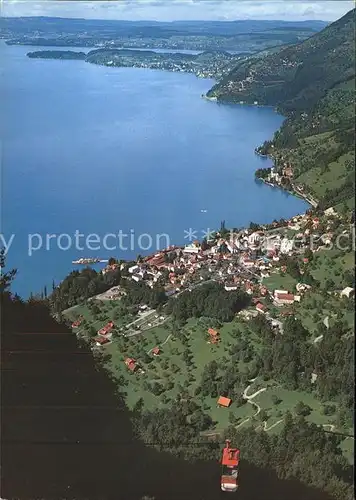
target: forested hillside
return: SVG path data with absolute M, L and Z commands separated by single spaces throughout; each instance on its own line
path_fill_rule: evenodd
M 274 157 L 277 165 L 290 164 L 294 169 L 294 179 L 301 184 L 326 207 L 345 203 L 354 207 L 354 115 L 355 69 L 354 37 L 355 29 L 355 9 L 342 18 L 309 39 L 298 45 L 291 46 L 265 57 L 245 59 L 224 79 L 208 92 L 208 97 L 215 97 L 221 102 L 232 102 L 275 106 L 281 112 L 287 115 L 287 119 L 272 141 L 267 141 L 260 150 L 263 154 L 268 154 Z
M 134 500 L 197 499 L 214 500 L 219 497 L 220 466 L 218 460 L 221 444 L 199 438 L 199 431 L 205 424 L 206 417 L 197 403 L 191 400 L 177 402 L 169 408 L 145 412 L 137 404 L 133 413 L 129 413 L 118 390 L 87 347 L 79 342 L 67 327 L 54 321 L 50 314 L 47 300 L 31 299 L 27 303 L 11 293 L 10 288 L 14 272 L 2 273 L 0 280 L 1 318 L 1 374 L 2 378 L 1 413 L 2 446 L 1 451 L 1 492 L 4 497 L 28 500 L 35 498 L 92 500 Z M 292 500 L 331 500 L 329 493 L 339 500 L 351 499 L 350 472 L 338 449 L 338 437 L 325 435 L 322 430 L 305 422 L 302 417 L 295 421 L 287 414 L 283 434 L 274 438 L 250 429 L 239 434 L 238 439 L 245 458 L 241 470 L 242 484 L 238 495 L 241 500 L 288 498 Z M 235 429 L 230 428 L 230 436 L 235 437 Z M 0 268 L 5 264 L 0 254 Z M 147 445 L 137 439 L 137 434 Z

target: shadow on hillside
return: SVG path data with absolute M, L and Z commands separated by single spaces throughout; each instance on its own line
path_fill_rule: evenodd
M 213 500 L 227 497 L 219 489 L 220 467 L 217 462 L 210 461 L 191 464 L 165 453 L 159 453 L 134 439 L 128 411 L 116 395 L 114 385 L 106 375 L 95 366 L 91 352 L 79 346 L 74 335 L 56 323 L 40 308 L 21 310 L 23 306 L 17 306 L 16 315 L 9 316 L 6 307 L 2 319 L 2 405 L 1 416 L 2 436 L 1 459 L 1 497 L 8 499 L 32 500 L 36 499 L 117 500 L 138 500 L 144 495 L 154 496 L 156 500 L 177 499 Z M 278 480 L 273 472 L 262 470 L 242 461 L 240 472 L 241 487 L 236 497 L 242 500 L 276 499 L 303 500 L 327 500 L 327 496 L 293 481 Z M 38 332 L 58 332 L 46 335 Z

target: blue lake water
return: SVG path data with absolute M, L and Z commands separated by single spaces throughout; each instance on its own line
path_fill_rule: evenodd
M 77 52 L 81 51 L 87 53 L 90 51 L 95 50 L 107 48 L 118 49 L 141 51 L 151 51 L 159 53 L 165 53 L 170 54 L 174 53 L 187 54 L 195 55 L 200 54 L 205 51 L 200 50 L 180 49 L 175 49 L 145 48 L 129 47 L 131 48 L 123 47 L 108 47 L 94 46 L 90 47 L 86 46 L 80 47 L 81 46 L 71 48 L 66 46 L 62 47 L 58 46 L 50 47 L 32 45 L 27 47 L 28 50 L 26 52 L 32 51 L 43 50 L 59 50 L 57 51 L 66 50 L 72 50 Z M 238 54 L 245 55 L 251 53 L 247 51 L 226 51 L 232 54 Z
M 168 238 L 155 235 L 168 234 L 171 245 L 188 243 L 185 231 L 197 231 L 192 235 L 202 238 L 202 231 L 219 227 L 222 219 L 228 227 L 240 227 L 253 221 L 266 222 L 303 212 L 308 207 L 305 202 L 279 190 L 257 183 L 254 178 L 254 170 L 271 163 L 254 155 L 254 148 L 273 135 L 284 119 L 269 108 L 221 105 L 200 98 L 215 82 L 197 78 L 193 75 L 141 69 L 108 68 L 79 61 L 37 60 L 25 57 L 30 47 L 6 46 L 2 41 L 0 47 L 3 72 L 1 76 L 2 116 L 1 128 L 2 150 L 2 232 L 7 240 L 11 234 L 15 235 L 7 257 L 8 265 L 18 267 L 18 276 L 14 289 L 25 296 L 63 278 L 73 267 L 72 260 L 85 256 L 133 258 L 138 254 L 152 253 L 159 245 L 164 246 Z M 105 235 L 121 231 L 121 241 L 108 236 L 106 247 L 116 246 L 116 251 L 103 248 Z M 90 233 L 97 234 L 100 240 L 91 238 L 90 249 L 78 250 Z M 30 256 L 28 250 L 29 234 L 39 234 L 32 238 L 33 247 L 43 246 Z M 142 237 L 139 246 L 138 237 L 145 232 L 152 238 L 152 247 L 146 251 L 142 249 L 151 242 L 148 236 Z M 57 235 L 46 241 L 46 235 Z

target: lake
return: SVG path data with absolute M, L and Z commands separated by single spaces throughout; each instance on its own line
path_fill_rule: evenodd
M 278 189 L 255 182 L 254 171 L 271 163 L 255 155 L 254 148 L 273 135 L 284 119 L 270 108 L 222 105 L 200 98 L 215 82 L 189 74 L 130 68 L 109 68 L 76 61 L 29 59 L 25 55 L 34 48 L 22 46 L 6 46 L 2 40 L 0 46 L 3 72 L 1 76 L 2 114 L 2 231 L 7 242 L 13 236 L 7 259 L 8 265 L 18 267 L 15 290 L 25 296 L 61 280 L 73 269 L 72 260 L 88 256 L 129 258 L 154 252 L 167 244 L 184 244 L 195 238 L 201 239 L 206 231 L 218 228 L 224 219 L 227 227 L 241 227 L 253 221 L 262 223 L 304 212 L 308 206 L 305 202 Z

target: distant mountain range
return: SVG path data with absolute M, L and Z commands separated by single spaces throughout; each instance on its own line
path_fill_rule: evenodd
M 177 21 L 169 22 L 147 21 L 105 20 L 73 19 L 54 17 L 1 17 L 0 22 L 0 33 L 6 31 L 16 34 L 29 34 L 31 30 L 43 33 L 50 32 L 60 33 L 87 30 L 93 31 L 112 30 L 121 35 L 126 33 L 137 34 L 138 30 L 143 34 L 152 35 L 152 28 L 156 29 L 156 35 L 165 32 L 195 35 L 208 34 L 212 35 L 233 36 L 240 33 L 250 34 L 256 32 L 276 30 L 301 30 L 318 32 L 329 23 L 322 21 L 308 20 L 295 22 L 291 21 L 249 20 L 227 21 Z
M 8 44 L 18 44 L 52 46 L 93 46 L 162 48 L 200 50 L 216 50 L 259 51 L 266 48 L 294 43 L 304 40 L 325 27 L 327 23 L 320 21 L 289 22 L 281 21 L 187 21 L 165 22 L 143 21 L 122 21 L 71 19 L 40 17 L 27 17 L 23 18 L 0 18 L 0 38 L 6 39 Z
M 299 44 L 285 48 L 263 56 L 244 59 L 221 81 L 208 92 L 207 96 L 215 98 L 221 102 L 242 102 L 250 104 L 273 105 L 289 117 L 276 134 L 273 141 L 265 143 L 263 152 L 274 156 L 278 162 L 290 162 L 295 169 L 295 176 L 299 182 L 304 183 L 315 196 L 325 205 L 345 203 L 354 206 L 354 155 L 355 41 L 355 9 L 307 40 Z

